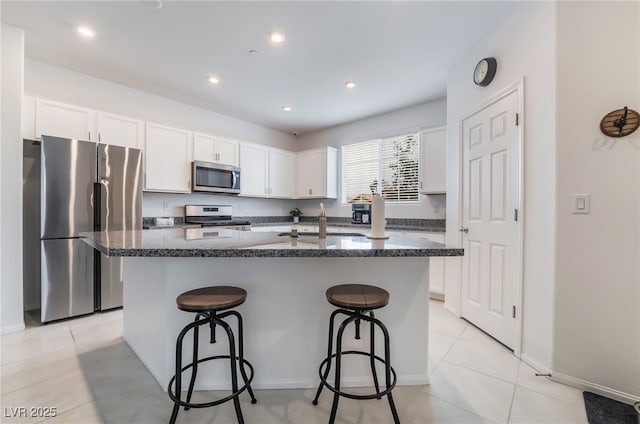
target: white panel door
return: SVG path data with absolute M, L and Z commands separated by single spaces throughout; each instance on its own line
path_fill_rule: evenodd
M 175 192 L 191 192 L 192 133 L 185 130 L 147 123 L 146 130 L 145 163 L 145 190 L 150 191 Z
M 295 170 L 295 154 L 292 152 L 271 148 L 269 151 L 269 197 L 289 198 L 293 197 L 295 193 L 295 182 L 294 178 Z
M 462 225 L 464 249 L 462 287 L 462 316 L 513 350 L 516 343 L 516 327 L 515 310 L 520 261 L 520 232 L 516 212 L 520 203 L 520 134 L 517 124 L 518 92 L 513 92 L 467 118 L 462 122 L 463 164 L 463 202 Z
M 82 107 L 40 99 L 36 99 L 35 112 L 35 136 L 39 138 L 43 135 L 47 135 L 65 138 L 92 141 L 96 141 L 97 137 L 94 130 L 94 111 Z
M 141 149 L 144 147 L 144 126 L 143 121 L 135 119 L 117 115 L 104 112 L 98 112 L 97 117 L 98 127 L 97 125 L 98 135 L 98 139 L 101 143 Z
M 262 197 L 266 197 L 268 193 L 268 148 L 257 144 L 241 143 L 240 148 L 241 188 L 240 196 Z

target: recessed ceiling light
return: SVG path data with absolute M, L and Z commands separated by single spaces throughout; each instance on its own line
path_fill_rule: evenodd
M 283 42 L 285 38 L 283 34 L 280 32 L 272 32 L 268 35 L 270 36 L 270 40 L 274 43 L 279 43 Z
M 354 88 L 356 85 L 357 84 L 353 81 L 346 81 L 345 84 L 346 87 L 349 88 Z
M 81 26 L 83 27 L 78 27 L 77 30 L 78 33 L 85 37 L 92 38 L 95 36 L 95 32 L 91 29 L 87 27 Z
M 247 52 L 252 55 L 258 54 L 258 50 L 254 49 L 251 49 Z
M 282 109 L 283 111 L 288 112 L 292 111 L 292 107 L 290 106 L 283 106 Z
M 213 84 L 218 84 L 219 82 L 219 78 L 215 76 L 211 76 L 209 79 L 209 82 Z

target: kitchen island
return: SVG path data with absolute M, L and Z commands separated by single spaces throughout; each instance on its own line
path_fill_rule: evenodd
M 247 302 L 237 308 L 244 318 L 245 357 L 255 366 L 254 388 L 309 388 L 318 385 L 318 366 L 326 354 L 329 315 L 334 308 L 326 301 L 325 292 L 329 286 L 350 282 L 373 284 L 388 290 L 391 294 L 389 305 L 375 312 L 389 329 L 391 340 L 391 361 L 398 375 L 398 384 L 413 385 L 428 383 L 428 320 L 429 256 L 462 256 L 463 250 L 410 236 L 391 234 L 387 240 L 373 240 L 357 235 L 331 235 L 324 239 L 306 235 L 294 238 L 275 232 L 254 232 L 202 228 L 194 229 L 150 230 L 83 234 L 83 240 L 106 255 L 124 257 L 124 285 L 123 338 L 164 389 L 174 372 L 175 340 L 182 327 L 194 319 L 194 315 L 177 309 L 175 299 L 180 293 L 193 288 L 216 285 L 234 285 L 248 290 Z M 197 390 L 229 388 L 229 368 L 222 364 L 201 367 L 198 373 Z M 367 386 L 372 384 L 368 362 L 350 358 L 343 369 L 343 383 L 349 386 Z M 368 349 L 368 326 L 362 326 L 363 338 L 355 341 L 351 329 L 345 333 L 344 349 Z M 223 336 L 217 344 L 200 343 L 201 357 L 222 353 L 228 349 Z M 186 337 L 184 358 L 191 358 L 190 338 Z

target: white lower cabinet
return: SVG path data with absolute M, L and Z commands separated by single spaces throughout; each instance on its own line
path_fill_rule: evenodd
M 434 299 L 443 300 L 444 298 L 444 280 L 445 282 L 444 263 L 445 257 L 434 256 L 430 258 L 429 287 L 430 297 Z M 445 233 L 406 233 L 417 237 L 440 243 L 445 243 Z
M 173 128 L 147 122 L 146 129 L 145 158 L 145 190 L 150 191 L 191 193 L 192 133 L 183 129 Z

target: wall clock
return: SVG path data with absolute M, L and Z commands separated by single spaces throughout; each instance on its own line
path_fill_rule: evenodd
M 626 106 L 622 109 L 614 110 L 603 117 L 600 124 L 601 131 L 606 135 L 610 137 L 623 137 L 632 133 L 640 127 L 640 114 L 634 110 L 630 109 Z
M 488 57 L 479 61 L 474 69 L 473 80 L 476 85 L 484 87 L 489 85 L 493 79 L 495 75 L 497 68 L 497 60 L 493 57 Z

